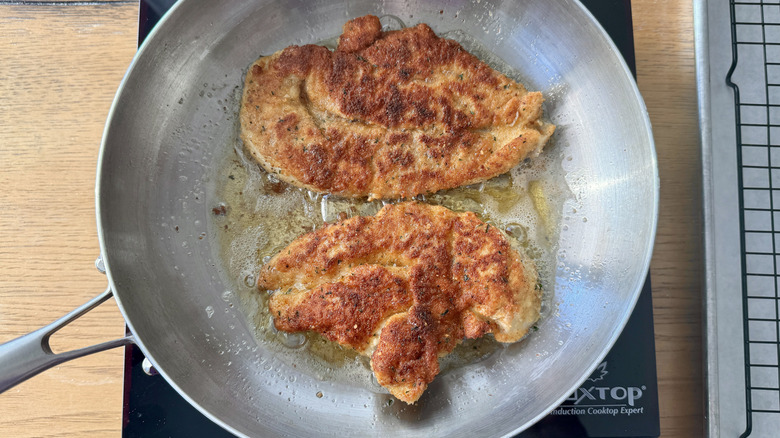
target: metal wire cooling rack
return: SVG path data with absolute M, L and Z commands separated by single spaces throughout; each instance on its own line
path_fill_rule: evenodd
M 747 2 L 731 0 L 732 64 L 725 82 L 734 90 L 736 115 L 738 188 L 740 213 L 740 225 L 746 402 L 746 428 L 741 437 L 747 437 L 756 430 L 767 431 L 769 425 L 777 423 L 777 417 L 780 412 L 780 301 L 778 268 L 780 257 L 780 1 Z

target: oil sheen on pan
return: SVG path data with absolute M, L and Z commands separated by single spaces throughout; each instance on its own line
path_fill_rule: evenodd
M 274 291 L 269 300 L 269 309 L 277 329 L 288 332 L 313 331 L 371 358 L 370 364 L 379 384 L 400 400 L 409 403 L 417 401 L 439 372 L 439 358 L 448 354 L 465 338 L 472 339 L 491 334 L 499 342 L 508 343 L 522 340 L 539 317 L 542 291 L 533 262 L 511 247 L 503 233 L 479 219 L 472 212 L 456 213 L 444 207 L 412 202 L 385 205 L 375 216 L 358 216 L 331 224 L 299 237 L 261 268 L 258 284 L 261 289 Z

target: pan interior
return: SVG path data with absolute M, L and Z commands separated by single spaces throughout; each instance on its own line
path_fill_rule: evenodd
M 325 2 L 183 1 L 178 4 L 145 43 L 118 93 L 105 133 L 98 179 L 98 202 L 101 244 L 116 297 L 144 352 L 179 391 L 209 416 L 236 433 L 255 436 L 332 434 L 341 436 L 390 435 L 414 436 L 449 435 L 463 436 L 502 435 L 527 427 L 570 393 L 607 352 L 631 312 L 647 270 L 655 228 L 657 201 L 657 172 L 651 134 L 643 104 L 619 55 L 593 19 L 576 2 L 466 2 L 456 8 L 444 1 Z M 546 118 L 558 126 L 554 150 L 571 195 L 560 207 L 560 231 L 550 263 L 554 286 L 550 311 L 532 337 L 476 364 L 455 369 L 437 378 L 417 406 L 392 403 L 389 395 L 326 378 L 295 367 L 257 339 L 239 304 L 234 282 L 227 278 L 220 259 L 213 208 L 221 202 L 218 187 L 224 176 L 218 172 L 234 153 L 237 114 L 245 68 L 258 57 L 292 45 L 319 41 L 338 35 L 345 20 L 366 14 L 397 16 L 408 25 L 426 22 L 438 33 L 463 33 L 519 71 L 524 85 L 547 95 Z

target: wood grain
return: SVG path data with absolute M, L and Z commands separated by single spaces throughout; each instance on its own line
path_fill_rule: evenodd
M 133 0 L 73 0 L 0 0 L 0 5 L 10 5 L 30 7 L 39 6 L 44 6 L 48 7 L 55 6 L 71 6 L 75 5 L 80 6 L 102 6 L 108 3 L 125 3 L 138 4 L 138 2 Z
M 0 343 L 49 323 L 103 290 L 106 281 L 92 266 L 98 251 L 94 207 L 94 179 L 101 133 L 115 91 L 135 51 L 138 3 L 123 0 L 86 2 L 0 2 L 0 174 L 0 202 L 6 210 L 0 217 Z M 677 1 L 633 0 L 638 81 L 653 121 L 661 178 L 661 209 L 652 271 L 663 437 L 703 436 L 701 337 L 701 257 L 700 178 L 691 3 Z M 64 364 L 20 385 L 0 396 L 0 437 L 117 436 L 121 435 L 122 391 L 122 350 L 113 350 Z M 111 300 L 89 314 L 52 342 L 60 350 L 122 336 L 124 324 Z
M 97 157 L 103 126 L 115 91 L 135 52 L 138 4 L 134 2 L 111 3 L 81 5 L 0 4 L 0 112 L 0 201 L 5 213 L 0 216 L 0 231 L 3 237 L 0 254 L 0 342 L 22 335 L 58 318 L 105 289 L 107 280 L 93 266 L 99 252 L 95 221 L 94 182 Z M 121 428 L 123 350 L 116 349 L 59 366 L 0 395 L 0 437 L 117 436 Z M 51 340 L 58 351 L 123 336 L 123 321 L 112 299 Z
M 639 88 L 646 102 L 654 130 L 661 184 L 659 222 L 651 270 L 653 291 L 662 437 L 692 437 L 704 435 L 702 343 L 702 268 L 701 173 L 694 55 L 692 2 L 636 0 L 632 2 Z

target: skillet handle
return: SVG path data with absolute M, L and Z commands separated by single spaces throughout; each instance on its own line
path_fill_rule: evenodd
M 49 340 L 50 336 L 63 327 L 110 298 L 113 294 L 109 286 L 104 292 L 56 321 L 42 328 L 0 345 L 0 393 L 58 364 L 90 354 L 135 342 L 132 335 L 95 345 L 57 354 L 53 353 L 50 347 Z

